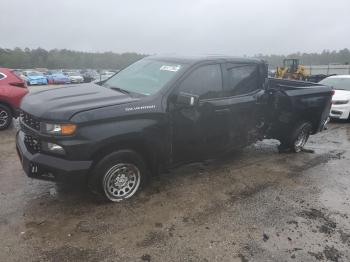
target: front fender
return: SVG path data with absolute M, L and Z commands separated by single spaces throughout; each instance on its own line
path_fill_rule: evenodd
M 117 149 L 121 147 L 125 148 L 129 147 L 132 148 L 142 148 L 147 147 L 147 151 L 151 151 L 162 161 L 168 158 L 170 153 L 170 133 L 166 121 L 158 119 L 139 119 L 131 119 L 115 121 L 101 122 L 97 122 L 91 125 L 79 127 L 79 135 L 84 139 L 91 141 L 91 149 L 87 157 L 92 160 L 96 154 L 100 154 L 100 152 L 110 151 L 112 149 Z

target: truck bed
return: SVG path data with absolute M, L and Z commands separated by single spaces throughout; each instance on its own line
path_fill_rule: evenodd
M 307 88 L 320 87 L 321 89 L 319 90 L 323 90 L 322 86 L 327 88 L 324 90 L 328 90 L 331 88 L 317 83 L 308 82 L 304 81 L 291 80 L 285 79 L 272 78 L 268 78 L 269 89 L 270 88 L 281 88 L 287 90 L 292 89 L 296 90 L 300 88 L 304 89 Z
M 313 133 L 316 133 L 322 130 L 329 116 L 333 91 L 331 87 L 315 83 L 300 81 L 280 79 L 272 78 L 268 78 L 268 91 L 270 95 L 268 109 L 271 121 L 274 127 L 274 133 L 282 133 L 297 122 L 307 121 L 313 124 Z

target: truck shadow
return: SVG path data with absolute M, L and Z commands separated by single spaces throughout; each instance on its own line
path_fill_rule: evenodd
M 153 178 L 148 186 L 133 198 L 121 203 L 108 203 L 90 193 L 82 181 L 71 181 L 70 183 L 56 184 L 45 182 L 33 182 L 32 189 L 41 192 L 26 200 L 22 210 L 25 215 L 22 219 L 28 234 L 28 240 L 37 241 L 35 237 L 48 238 L 54 233 L 57 240 L 65 243 L 71 236 L 77 241 L 83 241 L 90 237 L 97 239 L 102 239 L 106 236 L 115 236 L 113 241 L 123 246 L 127 240 L 131 238 L 140 239 L 135 243 L 136 247 L 147 248 L 160 245 L 164 245 L 171 240 L 172 234 L 178 230 L 183 231 L 185 227 L 195 228 L 207 225 L 208 221 L 217 220 L 223 212 L 230 212 L 234 214 L 250 203 L 254 203 L 262 197 L 267 195 L 277 199 L 281 188 L 285 190 L 294 190 L 299 185 L 307 188 L 305 181 L 298 182 L 298 177 L 307 173 L 311 168 L 331 160 L 337 160 L 343 157 L 342 152 L 334 150 L 313 153 L 285 154 L 278 154 L 275 141 L 267 141 L 258 143 L 239 152 L 217 159 L 183 166 Z M 7 221 L 11 221 L 11 217 L 6 217 Z
M 254 191 L 253 187 L 260 187 L 262 182 L 274 183 L 283 177 L 289 178 L 301 173 L 309 168 L 320 164 L 326 162 L 330 159 L 336 159 L 340 157 L 343 152 L 331 152 L 324 154 L 317 154 L 303 153 L 295 154 L 289 153 L 283 154 L 279 154 L 277 148 L 278 141 L 263 141 L 242 150 L 225 155 L 220 158 L 187 164 L 150 178 L 148 184 L 137 195 L 130 199 L 121 203 L 109 203 L 99 196 L 92 193 L 88 190 L 86 181 L 81 179 L 71 180 L 56 184 L 52 184 L 45 196 L 49 195 L 49 199 L 56 200 L 63 203 L 67 201 L 67 205 L 75 205 L 79 204 L 91 206 L 100 205 L 134 206 L 157 200 L 158 194 L 161 199 L 165 196 L 176 195 L 186 191 L 193 192 L 200 191 L 203 186 L 207 192 L 213 186 L 226 188 L 244 184 L 245 189 L 248 185 L 250 191 Z M 241 177 L 244 172 L 245 176 Z
M 213 159 L 200 162 L 192 163 L 173 169 L 166 173 L 162 173 L 156 176 L 152 176 L 149 180 L 148 184 L 136 196 L 122 203 L 115 204 L 111 203 L 112 205 L 123 206 L 133 206 L 141 203 L 145 203 L 155 198 L 160 194 L 162 195 L 173 194 L 179 187 L 191 191 L 191 186 L 204 183 L 208 180 L 212 182 L 217 179 L 217 183 L 220 183 L 220 179 L 221 173 L 225 173 L 252 165 L 259 164 L 259 162 L 263 162 L 265 158 L 274 155 L 278 155 L 275 144 L 261 144 L 254 145 L 241 151 L 237 151 L 230 154 L 225 155 L 218 159 Z M 84 179 L 71 179 L 68 181 L 57 183 L 35 181 L 32 183 L 40 185 L 39 196 L 28 203 L 43 205 L 43 203 L 50 203 L 54 202 L 59 203 L 67 207 L 76 205 L 89 206 L 110 205 L 103 198 L 90 192 Z M 234 175 L 231 179 L 235 180 Z

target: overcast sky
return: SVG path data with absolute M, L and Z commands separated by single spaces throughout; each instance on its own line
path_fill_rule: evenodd
M 85 51 L 139 52 L 149 54 L 171 53 L 186 54 L 224 54 L 241 56 L 259 54 L 286 54 L 299 51 L 304 52 L 319 52 L 325 49 L 336 50 L 350 47 L 350 0 L 342 0 L 323 1 L 317 0 L 192 0 L 55 0 L 1 0 L 0 29 L 1 27 L 0 47 L 23 47 L 35 48 L 40 47 L 48 49 L 63 48 Z

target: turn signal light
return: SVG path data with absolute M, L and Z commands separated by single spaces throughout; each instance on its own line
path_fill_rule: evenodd
M 71 135 L 75 133 L 76 129 L 76 125 L 72 124 L 62 124 L 61 127 L 61 134 L 64 135 Z

